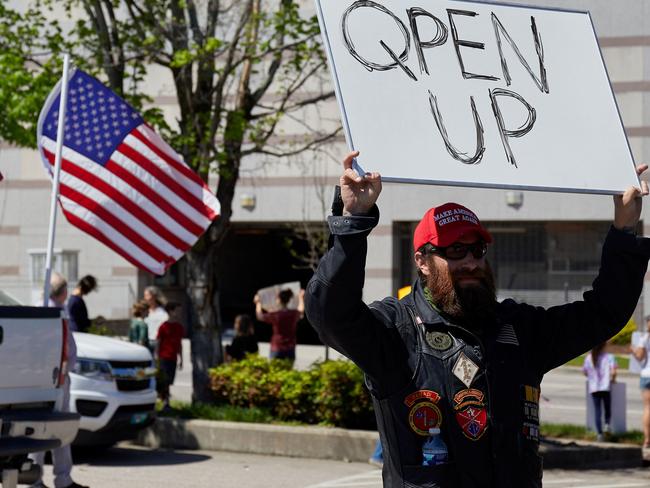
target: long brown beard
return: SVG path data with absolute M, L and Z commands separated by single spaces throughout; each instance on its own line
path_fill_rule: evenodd
M 426 278 L 425 283 L 431 292 L 433 301 L 439 309 L 456 322 L 468 328 L 481 331 L 485 326 L 494 322 L 496 314 L 496 287 L 493 272 L 487 261 L 485 269 L 477 268 L 471 271 L 462 268 L 454 273 L 439 269 L 432 255 L 429 262 L 430 275 Z M 458 286 L 458 278 L 470 276 L 480 279 L 478 285 Z

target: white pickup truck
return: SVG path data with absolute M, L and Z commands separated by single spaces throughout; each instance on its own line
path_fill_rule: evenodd
M 70 371 L 70 411 L 80 414 L 79 429 L 73 442 L 74 446 L 109 446 L 119 441 L 134 438 L 139 431 L 155 421 L 155 404 L 156 400 L 155 379 L 156 368 L 149 350 L 142 346 L 125 341 L 97 335 L 73 332 L 78 353 L 76 364 Z M 18 301 L 0 291 L 0 304 L 21 305 Z M 59 314 L 52 309 L 48 309 L 50 314 Z M 4 364 L 0 355 L 0 367 Z M 25 310 L 34 307 L 19 307 Z M 29 353 L 25 351 L 25 357 L 30 357 Z M 24 346 L 29 349 L 29 343 Z
M 154 375 L 156 371 L 149 350 L 142 346 L 125 341 L 97 335 L 74 332 L 74 336 L 77 347 L 77 362 L 70 374 L 71 387 L 70 404 L 71 410 L 81 414 L 80 430 L 72 445 L 110 446 L 118 441 L 135 437 L 138 431 L 154 422 L 156 396 Z
M 0 292 L 0 469 L 3 488 L 14 487 L 17 482 L 30 482 L 38 473 L 39 467 L 31 464 L 27 457 L 30 452 L 49 450 L 71 442 L 77 434 L 79 423 L 79 415 L 75 413 L 65 413 L 57 411 L 57 403 L 61 401 L 62 391 L 59 387 L 62 381 L 61 370 L 66 353 L 65 346 L 66 326 L 59 310 L 50 308 L 18 306 L 11 298 Z

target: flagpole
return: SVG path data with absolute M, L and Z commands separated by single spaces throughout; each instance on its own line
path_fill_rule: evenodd
M 46 263 L 43 299 L 43 307 L 48 306 L 52 268 L 53 251 L 55 236 L 56 220 L 57 210 L 56 206 L 59 192 L 59 185 L 64 134 L 64 126 L 67 102 L 68 88 L 69 54 L 64 54 L 63 69 L 63 74 L 61 82 L 60 101 L 59 108 L 57 134 L 54 168 L 51 196 L 50 215 L 47 250 L 46 255 Z

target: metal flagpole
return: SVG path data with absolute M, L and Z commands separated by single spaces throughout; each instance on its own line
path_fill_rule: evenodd
M 55 237 L 56 219 L 57 211 L 56 206 L 59 190 L 59 184 L 61 165 L 65 118 L 67 102 L 68 88 L 69 54 L 64 54 L 63 73 L 61 83 L 60 100 L 58 117 L 57 138 L 56 144 L 54 170 L 51 195 L 50 217 L 46 258 L 46 267 L 43 298 L 43 306 L 47 307 L 49 297 L 53 249 Z

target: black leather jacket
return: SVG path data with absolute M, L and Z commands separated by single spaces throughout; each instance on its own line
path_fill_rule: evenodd
M 402 300 L 388 298 L 367 306 L 362 300 L 368 233 L 379 221 L 376 206 L 369 216 L 330 217 L 331 246 L 307 288 L 305 298 L 307 316 L 323 341 L 351 359 L 363 370 L 373 399 L 384 452 L 383 486 L 392 488 L 475 487 L 541 487 L 542 465 L 538 454 L 539 432 L 539 386 L 544 374 L 610 337 L 623 327 L 634 311 L 641 292 L 650 252 L 650 239 L 639 238 L 612 228 L 604 243 L 600 273 L 582 301 L 546 309 L 506 300 L 499 304 L 496 323 L 481 324 L 481 337 L 452 323 L 430 306 L 419 283 L 414 283 L 413 292 Z M 422 466 L 422 445 L 427 438 L 428 428 L 439 426 L 449 451 L 449 463 L 437 466 Z

